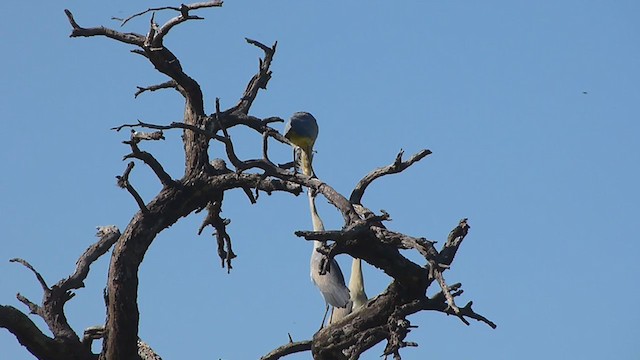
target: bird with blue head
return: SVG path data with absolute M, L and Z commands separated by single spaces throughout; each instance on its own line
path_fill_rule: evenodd
M 300 158 L 302 173 L 311 177 L 313 175 L 313 171 L 311 163 L 313 155 L 313 147 L 317 138 L 319 131 L 318 125 L 316 119 L 309 112 L 295 112 L 286 125 L 284 131 L 284 136 L 297 148 L 301 150 Z

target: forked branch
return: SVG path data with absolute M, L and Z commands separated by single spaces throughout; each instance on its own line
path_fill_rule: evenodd
M 97 235 L 100 239 L 89 247 L 78 259 L 74 273 L 49 288 L 45 286 L 44 281 L 37 271 L 27 261 L 20 259 L 14 259 L 10 261 L 21 263 L 35 273 L 44 291 L 42 304 L 36 305 L 18 293 L 17 298 L 27 305 L 32 313 L 39 315 L 45 322 L 55 337 L 55 341 L 42 333 L 28 317 L 18 310 L 9 306 L 0 306 L 0 326 L 12 332 L 27 349 L 38 358 L 55 359 L 86 359 L 91 357 L 90 349 L 82 345 L 79 338 L 67 322 L 64 312 L 64 307 L 67 301 L 74 297 L 72 290 L 84 287 L 84 281 L 88 275 L 90 266 L 116 242 L 120 235 L 119 230 L 114 226 L 99 227 Z
M 265 55 L 264 60 L 259 58 L 259 68 L 258 72 L 250 81 L 242 97 L 239 102 L 235 107 L 235 111 L 236 111 L 242 114 L 247 114 L 260 89 L 266 89 L 268 81 L 270 80 L 272 72 L 271 72 L 270 67 L 277 45 L 277 40 L 271 48 L 255 40 L 245 38 L 248 43 L 258 47 L 264 51 Z
M 433 152 L 425 149 L 420 151 L 412 156 L 408 161 L 402 161 L 402 157 L 404 153 L 403 149 L 399 152 L 393 164 L 380 168 L 376 169 L 368 174 L 362 179 L 361 179 L 352 192 L 350 198 L 350 202 L 354 204 L 360 204 L 366 188 L 375 180 L 383 176 L 391 174 L 399 173 Z
M 116 176 L 117 181 L 117 185 L 121 188 L 126 189 L 132 196 L 138 205 L 141 211 L 144 213 L 149 212 L 143 199 L 131 184 L 129 178 L 130 173 L 136 164 L 132 161 L 128 163 L 127 167 L 124 172 L 122 176 Z

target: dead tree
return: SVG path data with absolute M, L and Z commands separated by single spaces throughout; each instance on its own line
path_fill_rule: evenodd
M 383 176 L 401 172 L 430 154 L 430 150 L 423 150 L 404 161 L 402 150 L 390 165 L 374 170 L 362 179 L 347 198 L 319 178 L 306 176 L 270 161 L 267 148 L 274 141 L 287 145 L 289 141 L 269 124 L 284 121 L 276 116 L 262 119 L 249 115 L 249 111 L 260 90 L 265 89 L 271 77 L 270 68 L 277 46 L 267 46 L 250 38 L 245 40 L 265 52 L 257 71 L 235 105 L 222 111 L 216 99 L 214 114 L 205 114 L 203 95 L 199 83 L 184 72 L 179 60 L 164 44 L 164 39 L 174 27 L 184 22 L 203 18 L 192 14 L 197 9 L 222 6 L 222 1 L 210 1 L 187 5 L 150 9 L 120 20 L 123 25 L 133 18 L 152 13 L 148 34 L 125 33 L 104 27 L 81 27 L 70 11 L 64 10 L 72 29 L 70 37 L 102 36 L 136 47 L 131 51 L 144 57 L 170 80 L 161 84 L 139 88 L 135 95 L 162 89 L 175 89 L 185 98 L 184 121 L 164 125 L 145 123 L 123 124 L 113 130 L 131 129 L 131 137 L 124 143 L 131 149 L 125 159 L 137 160 L 152 169 L 163 187 L 151 201 L 145 202 L 128 179 L 135 163 L 131 161 L 116 182 L 133 196 L 139 208 L 122 234 L 116 227 L 101 227 L 98 233 L 100 239 L 81 256 L 74 273 L 51 287 L 26 260 L 15 259 L 34 273 L 44 292 L 42 303 L 37 304 L 19 294 L 17 298 L 28 307 L 30 312 L 43 318 L 54 338 L 47 336 L 21 311 L 11 306 L 0 306 L 0 326 L 9 330 L 26 349 L 39 359 L 147 359 L 160 358 L 138 339 L 138 270 L 145 254 L 159 233 L 187 215 L 204 210 L 208 212 L 200 230 L 209 225 L 215 229 L 219 257 L 230 270 L 234 256 L 230 235 L 225 226 L 230 222 L 220 216 L 225 191 L 242 188 L 252 203 L 256 203 L 261 193 L 286 192 L 296 196 L 306 188 L 324 196 L 342 215 L 345 224 L 340 230 L 316 232 L 298 231 L 296 235 L 307 240 L 320 240 L 325 244 L 320 250 L 328 259 L 343 253 L 360 258 L 394 278 L 384 292 L 370 300 L 362 309 L 317 332 L 311 340 L 286 344 L 265 355 L 262 359 L 276 359 L 295 352 L 311 351 L 315 359 L 357 359 L 359 355 L 376 344 L 386 340 L 384 355 L 399 359 L 402 347 L 417 345 L 405 339 L 413 327 L 407 319 L 408 315 L 427 309 L 454 316 L 467 325 L 472 318 L 495 328 L 494 323 L 474 311 L 471 302 L 460 308 L 454 300 L 462 292 L 460 283 L 448 285 L 442 274 L 451 266 L 458 249 L 470 228 L 467 219 L 460 220 L 438 251 L 433 241 L 388 230 L 383 223 L 390 218 L 387 213 L 375 214 L 362 204 L 364 192 L 372 182 Z M 107 319 L 103 327 L 87 329 L 82 337 L 75 333 L 66 320 L 64 306 L 83 285 L 91 264 L 112 247 L 112 252 L 105 294 Z M 163 139 L 163 131 L 183 131 L 185 170 L 182 179 L 172 178 L 152 154 L 141 149 L 141 142 Z M 227 129 L 242 125 L 261 134 L 263 143 L 261 158 L 239 160 Z M 400 254 L 399 249 L 414 249 L 424 257 L 424 265 L 416 264 Z M 161 26 L 155 23 L 154 11 L 173 11 L 178 14 Z M 224 144 L 225 153 L 214 159 L 209 159 L 209 145 L 212 140 Z M 91 353 L 91 341 L 103 337 L 103 346 L 100 354 Z M 428 298 L 425 290 L 435 282 L 441 292 Z

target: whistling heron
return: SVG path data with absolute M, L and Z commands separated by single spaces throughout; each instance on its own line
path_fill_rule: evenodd
M 329 265 L 325 274 L 320 274 L 320 264 L 324 256 L 316 250 L 323 245 L 321 241 L 314 241 L 314 245 L 311 256 L 310 263 L 310 272 L 313 283 L 318 287 L 324 298 L 327 304 L 327 308 L 325 312 L 325 318 L 329 305 L 340 308 L 344 308 L 348 305 L 350 298 L 349 289 L 346 287 L 343 274 L 337 262 L 333 258 L 329 260 Z M 285 137 L 296 147 L 301 150 L 298 154 L 302 171 L 306 176 L 314 176 L 312 165 L 313 151 L 313 146 L 318 135 L 318 126 L 316 120 L 310 113 L 304 112 L 295 112 L 285 127 Z M 315 206 L 315 196 L 312 191 L 308 191 L 309 204 L 314 231 L 324 231 L 324 226 Z

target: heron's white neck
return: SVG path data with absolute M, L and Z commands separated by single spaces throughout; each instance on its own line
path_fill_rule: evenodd
M 364 288 L 362 270 L 361 259 L 355 257 L 352 262 L 351 272 L 349 284 L 350 290 L 352 290 Z
M 309 200 L 309 204 L 311 215 L 313 227 L 314 232 L 315 231 L 325 231 L 324 226 L 322 221 L 317 211 L 317 209 L 315 203 L 315 197 L 310 190 L 307 190 Z

